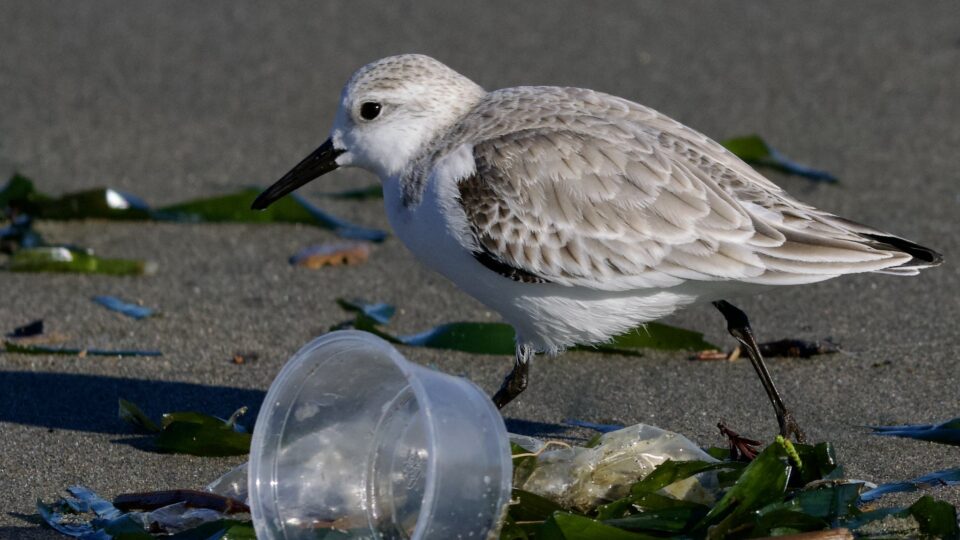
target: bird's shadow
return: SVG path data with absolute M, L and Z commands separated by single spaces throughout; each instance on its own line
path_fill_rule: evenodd
M 151 418 L 158 419 L 163 413 L 175 411 L 198 411 L 226 418 L 234 411 L 242 406 L 249 406 L 246 423 L 251 425 L 265 395 L 265 391 L 211 385 L 78 374 L 0 371 L 0 421 L 48 428 L 121 435 L 133 434 L 132 428 L 119 418 L 118 399 L 123 398 L 137 404 Z

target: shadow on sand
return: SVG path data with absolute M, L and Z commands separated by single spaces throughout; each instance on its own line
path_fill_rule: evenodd
M 75 374 L 0 371 L 0 421 L 50 428 L 123 435 L 130 435 L 134 430 L 118 417 L 118 399 L 123 398 L 136 403 L 152 418 L 157 419 L 165 412 L 191 410 L 211 414 L 225 418 L 241 406 L 249 406 L 245 424 L 252 425 L 264 396 L 264 391 L 187 383 Z

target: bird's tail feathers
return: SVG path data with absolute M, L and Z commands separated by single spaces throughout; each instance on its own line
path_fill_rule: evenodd
M 937 266 L 943 263 L 943 256 L 934 250 L 902 238 L 884 234 L 860 233 L 864 237 L 869 239 L 871 247 L 878 249 L 903 252 L 913 257 L 904 264 L 876 271 L 880 273 L 899 275 L 917 275 L 920 270 Z

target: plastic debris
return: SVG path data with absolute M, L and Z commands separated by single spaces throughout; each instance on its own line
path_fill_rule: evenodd
M 20 214 L 10 217 L 10 225 L 0 228 L 0 253 L 4 253 L 11 254 L 19 249 L 37 247 L 44 244 L 43 238 L 33 229 L 33 218 L 25 214 Z
M 228 471 L 205 487 L 205 491 L 233 499 L 239 501 L 246 502 L 248 499 L 248 463 L 245 462 Z
M 871 426 L 875 435 L 903 437 L 940 443 L 960 446 L 960 416 L 938 424 L 892 426 Z
M 666 460 L 681 461 L 695 460 L 712 463 L 717 461 L 684 436 L 645 424 L 639 424 L 601 435 L 597 445 L 591 448 L 575 447 L 556 449 L 541 449 L 535 466 L 529 476 L 514 487 L 542 496 L 564 507 L 586 511 L 605 501 L 621 498 L 627 494 L 631 485 L 643 478 Z M 686 489 L 676 493 L 682 497 L 688 492 L 692 494 L 697 490 L 688 485 Z M 697 498 L 702 497 L 702 493 L 696 492 Z
M 118 312 L 134 319 L 139 320 L 152 316 L 156 311 L 151 308 L 132 303 L 126 302 L 114 296 L 101 295 L 92 297 L 92 300 L 97 303 L 110 310 Z
M 859 499 L 862 503 L 874 501 L 884 495 L 892 493 L 905 492 L 910 492 L 925 488 L 948 486 L 960 484 L 960 468 L 954 468 L 928 474 L 920 477 L 900 482 L 895 482 L 883 484 L 861 494 Z
M 84 486 L 72 486 L 67 490 L 71 495 L 52 504 L 37 501 L 37 511 L 41 519 L 50 527 L 64 535 L 85 540 L 153 540 L 157 538 L 171 538 L 172 533 L 177 540 L 242 539 L 254 539 L 253 525 L 248 521 L 241 521 L 231 518 L 238 510 L 245 511 L 245 506 L 234 504 L 224 506 L 218 502 L 210 504 L 211 508 L 201 506 L 208 501 L 220 501 L 224 498 L 210 493 L 183 490 L 159 493 L 190 493 L 191 500 L 168 499 L 174 502 L 147 512 L 133 511 L 125 513 L 120 507 L 131 508 L 123 499 L 136 500 L 158 494 L 131 494 L 118 497 L 121 501 L 117 506 L 102 498 Z M 94 517 L 87 522 L 79 515 L 92 513 Z M 227 511 L 217 511 L 218 504 Z M 151 501 L 161 500 L 155 497 Z M 131 507 L 143 507 L 135 504 Z

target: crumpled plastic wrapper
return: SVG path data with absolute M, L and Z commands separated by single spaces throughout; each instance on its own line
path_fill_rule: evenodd
M 514 478 L 514 487 L 545 497 L 563 506 L 585 512 L 599 505 L 628 495 L 630 486 L 643 478 L 668 459 L 676 461 L 699 460 L 713 463 L 717 461 L 686 437 L 654 426 L 639 424 L 601 435 L 598 445 L 591 448 L 578 447 L 547 449 L 538 456 L 536 466 L 526 479 Z M 663 494 L 679 499 L 709 503 L 714 499 L 715 474 L 705 473 L 667 486 L 662 490 Z M 511 441 L 534 453 L 543 450 L 545 443 L 530 437 L 511 435 Z

